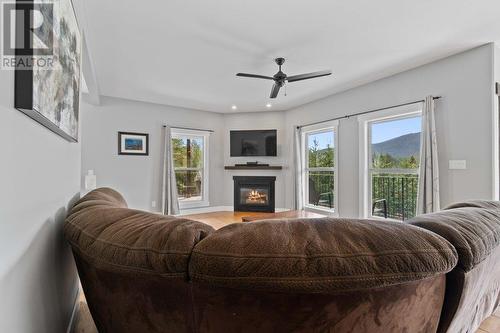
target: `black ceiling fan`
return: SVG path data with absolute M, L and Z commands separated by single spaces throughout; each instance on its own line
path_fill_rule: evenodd
M 292 82 L 314 78 L 331 75 L 332 74 L 330 70 L 327 70 L 297 75 L 289 76 L 282 72 L 281 67 L 285 61 L 285 59 L 280 57 L 275 59 L 276 64 L 279 66 L 279 71 L 273 76 L 268 76 L 253 74 L 241 73 L 237 73 L 236 76 L 245 77 L 264 79 L 272 80 L 275 81 L 270 94 L 270 98 L 276 98 L 280 89 L 280 88 L 284 86 L 286 82 Z

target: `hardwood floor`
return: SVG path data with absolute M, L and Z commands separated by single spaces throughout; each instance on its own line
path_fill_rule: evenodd
M 208 224 L 217 229 L 229 224 L 236 223 L 242 223 L 242 217 L 247 216 L 262 216 L 264 213 L 239 212 L 226 211 L 222 212 L 217 212 L 188 215 L 184 216 L 190 219 L 200 221 Z M 93 321 L 84 296 L 83 292 L 80 292 L 79 301 L 80 302 L 79 309 L 75 317 L 75 323 L 73 327 L 73 333 L 98 333 L 97 329 Z M 483 321 L 476 333 L 500 333 L 500 309 L 499 307 L 492 316 Z M 248 224 L 252 222 L 244 222 Z
M 500 306 L 494 313 L 493 315 L 483 321 L 480 327 L 476 333 L 496 333 L 500 332 Z
M 72 333 L 98 333 L 98 331 L 91 316 L 85 297 L 83 292 L 80 287 L 79 300 L 78 298 L 79 305 L 78 310 L 75 316 L 75 320 Z
M 320 214 L 304 210 L 288 210 L 288 211 L 272 213 L 271 217 L 266 215 L 264 218 L 275 219 L 299 219 L 322 218 L 328 215 Z M 248 216 L 242 217 L 242 222 L 250 222 L 264 219 L 262 215 L 257 216 Z
M 199 221 L 211 225 L 214 229 L 219 229 L 226 225 L 234 223 L 242 223 L 242 217 L 251 216 L 262 216 L 267 214 L 260 212 L 244 212 L 222 211 L 217 212 L 212 212 L 208 213 L 196 214 L 185 215 L 182 217 L 188 218 L 192 220 Z M 273 213 L 267 213 L 271 216 Z
M 184 215 L 182 216 L 192 220 L 199 221 L 210 225 L 216 229 L 218 229 L 226 225 L 234 223 L 241 223 L 244 216 L 248 222 L 255 219 L 270 218 L 278 218 L 280 217 L 285 218 L 306 217 L 310 218 L 327 216 L 326 215 L 307 212 L 299 212 L 290 210 L 288 211 L 277 213 L 248 212 L 219 211 L 215 212 L 196 214 Z

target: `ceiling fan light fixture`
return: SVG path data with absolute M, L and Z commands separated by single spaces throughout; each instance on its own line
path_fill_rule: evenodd
M 272 106 L 272 104 L 268 103 L 266 104 L 266 108 L 271 108 Z
M 237 106 L 236 105 L 232 105 L 231 108 L 233 110 L 237 110 Z

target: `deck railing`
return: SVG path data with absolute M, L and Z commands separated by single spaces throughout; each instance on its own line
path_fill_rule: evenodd
M 414 217 L 416 213 L 416 209 L 418 182 L 418 175 L 414 174 L 372 174 L 372 202 L 373 202 L 385 199 L 387 208 L 387 217 L 390 218 L 400 220 L 406 220 Z M 382 207 L 376 207 L 379 208 L 374 210 L 373 215 L 377 216 L 384 217 L 384 213 L 380 208 Z
M 310 205 L 319 206 L 330 209 L 334 208 L 334 171 L 310 171 L 308 175 L 309 177 L 309 203 Z
M 415 216 L 416 212 L 416 208 L 418 184 L 418 175 L 406 173 L 378 173 L 372 175 L 372 202 L 376 202 L 373 213 L 374 216 L 383 217 L 387 214 L 387 218 L 401 220 L 406 220 Z M 333 208 L 334 196 L 334 172 L 315 171 L 309 173 L 309 186 L 315 187 L 309 189 L 309 204 L 320 206 L 327 208 Z

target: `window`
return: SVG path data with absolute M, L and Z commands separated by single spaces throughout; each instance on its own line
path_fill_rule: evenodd
M 174 169 L 177 186 L 179 203 L 181 208 L 189 208 L 205 206 L 209 206 L 208 197 L 208 159 L 209 135 L 207 132 L 199 131 L 172 129 L 172 144 L 174 163 Z
M 304 159 L 304 176 L 303 176 L 305 192 L 305 207 L 324 210 L 335 211 L 337 199 L 336 179 L 337 175 L 336 150 L 336 124 L 329 127 L 325 127 L 313 129 L 304 128 L 303 135 L 303 139 L 305 152 Z
M 366 182 L 366 199 L 365 216 L 374 217 L 388 218 L 402 221 L 414 217 L 416 213 L 420 150 L 421 112 L 417 111 L 401 115 L 385 117 L 366 121 L 366 157 L 364 161 L 367 165 L 365 178 Z

